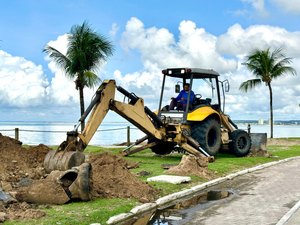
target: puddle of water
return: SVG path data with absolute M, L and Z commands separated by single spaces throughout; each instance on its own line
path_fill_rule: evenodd
M 187 213 L 191 213 L 197 210 L 197 211 L 206 209 L 210 207 L 218 201 L 227 198 L 231 195 L 235 193 L 233 190 L 213 190 L 201 193 L 198 195 L 188 199 L 180 202 L 167 208 L 162 209 L 146 215 L 132 223 L 134 225 L 171 225 L 182 224 L 183 221 Z

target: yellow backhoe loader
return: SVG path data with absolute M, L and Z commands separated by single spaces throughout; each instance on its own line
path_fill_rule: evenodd
M 238 156 L 244 156 L 248 154 L 251 146 L 251 140 L 249 135 L 246 131 L 238 129 L 228 116 L 224 114 L 225 97 L 223 103 L 223 110 L 221 104 L 221 93 L 229 90 L 229 85 L 228 81 L 221 82 L 218 80 L 219 74 L 213 70 L 209 70 L 196 68 L 170 68 L 162 71 L 163 76 L 161 92 L 158 110 L 154 112 L 144 105 L 143 99 L 117 85 L 114 80 L 105 80 L 100 86 L 96 92 L 90 104 L 80 119 L 73 131 L 67 133 L 67 139 L 59 147 L 57 151 L 50 151 L 47 155 L 44 162 L 45 169 L 49 172 L 53 170 L 66 170 L 83 163 L 85 159 L 83 152 L 95 133 L 109 110 L 114 111 L 145 133 L 146 135 L 127 148 L 123 150 L 123 155 L 128 155 L 150 147 L 155 154 L 168 154 L 174 150 L 185 151 L 198 157 L 202 157 L 208 161 L 213 161 L 214 157 L 222 147 L 228 146 L 228 149 Z M 184 108 L 177 107 L 170 109 L 169 104 L 171 98 L 174 94 L 173 87 L 175 87 L 175 92 L 179 93 L 180 89 L 180 85 L 184 85 L 189 82 L 188 99 L 192 98 Z M 115 99 L 115 92 L 116 90 L 123 94 L 129 100 L 126 102 L 120 102 Z M 78 128 L 82 120 L 84 120 L 89 116 L 85 129 L 79 134 Z M 131 148 L 134 146 L 143 143 L 147 143 L 137 148 Z

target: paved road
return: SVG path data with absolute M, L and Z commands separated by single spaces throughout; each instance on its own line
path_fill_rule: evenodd
M 191 210 L 187 213 L 183 224 L 212 225 L 274 225 L 278 223 L 300 199 L 300 159 L 296 159 L 273 166 L 248 174 L 235 178 L 211 189 L 231 189 L 237 194 L 234 194 L 230 197 L 217 202 L 213 206 L 206 209 L 196 210 Z M 300 208 L 292 214 L 293 216 L 286 222 L 281 224 L 292 225 L 300 225 Z

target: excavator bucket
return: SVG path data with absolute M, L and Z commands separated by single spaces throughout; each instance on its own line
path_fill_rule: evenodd
M 54 170 L 59 170 L 64 171 L 69 169 L 73 167 L 81 165 L 84 161 L 85 160 L 85 156 L 82 152 L 76 151 L 60 151 L 60 152 L 53 150 L 54 151 L 49 151 L 45 158 L 44 163 L 44 167 L 46 171 L 48 173 Z
M 58 170 L 63 171 L 70 169 L 73 167 L 80 166 L 85 160 L 85 155 L 81 152 L 83 151 L 79 151 L 77 145 L 72 142 L 71 141 L 68 145 L 65 140 L 60 146 L 57 151 L 53 150 L 48 152 L 44 160 L 44 167 L 46 172 L 49 173 L 54 170 Z

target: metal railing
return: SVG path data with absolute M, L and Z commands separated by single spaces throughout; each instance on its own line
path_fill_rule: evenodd
M 28 132 L 45 133 L 67 133 L 67 131 L 61 131 L 43 130 L 23 129 L 17 128 L 13 128 L 15 129 L 0 129 L 0 132 L 14 132 L 14 138 L 19 141 L 20 133 L 21 132 Z M 116 128 L 102 129 L 100 129 L 95 132 L 117 131 L 115 130 L 127 130 L 126 135 L 126 144 L 128 147 L 131 143 L 131 129 L 136 129 L 138 128 L 133 128 L 129 126 L 125 126 L 127 127 Z

